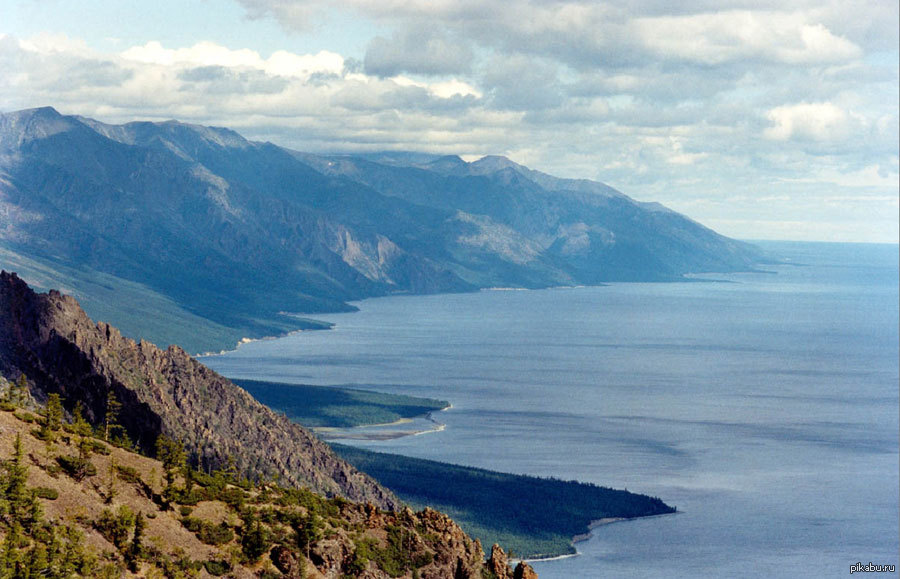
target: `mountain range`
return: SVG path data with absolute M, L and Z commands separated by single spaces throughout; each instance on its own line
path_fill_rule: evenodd
M 110 125 L 83 117 L 62 115 L 50 107 L 0 114 L 0 263 L 42 288 L 56 287 L 77 296 L 91 315 L 110 321 L 129 336 L 163 344 L 178 343 L 193 352 L 230 346 L 243 337 L 259 337 L 317 325 L 296 315 L 353 310 L 352 301 L 398 293 L 458 292 L 493 287 L 535 288 L 621 281 L 670 281 L 692 272 L 747 270 L 760 258 L 753 246 L 727 238 L 659 204 L 638 202 L 601 182 L 560 179 L 492 155 L 470 163 L 458 157 L 407 153 L 316 155 L 245 139 L 232 130 L 171 122 Z

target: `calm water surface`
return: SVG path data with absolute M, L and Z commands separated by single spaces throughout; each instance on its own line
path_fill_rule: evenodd
M 772 272 L 714 276 L 719 281 L 669 284 L 616 284 L 607 287 L 383 298 L 360 302 L 361 312 L 321 317 L 337 324 L 333 331 L 300 333 L 280 339 L 255 342 L 204 362 L 228 376 L 325 385 L 347 385 L 451 400 L 453 408 L 435 417 L 447 426 L 442 432 L 359 444 L 374 449 L 512 472 L 577 479 L 657 495 L 680 510 L 676 515 L 613 524 L 597 529 L 591 539 L 578 545 L 580 556 L 533 564 L 543 579 L 589 577 L 845 577 L 852 563 L 898 564 L 898 246 L 766 243 L 764 249 L 791 264 L 768 267 Z

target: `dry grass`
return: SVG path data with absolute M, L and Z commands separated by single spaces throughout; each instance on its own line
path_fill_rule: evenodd
M 222 555 L 218 549 L 204 544 L 193 534 L 182 526 L 175 511 L 164 511 L 134 485 L 110 475 L 111 464 L 135 469 L 156 494 L 162 490 L 161 476 L 162 468 L 158 461 L 111 446 L 109 455 L 94 454 L 91 459 L 98 472 L 78 483 L 63 473 L 51 476 L 45 468 L 56 464 L 56 456 L 77 454 L 73 436 L 70 444 L 60 440 L 50 446 L 29 434 L 38 427 L 24 423 L 9 412 L 0 412 L 0 458 L 7 459 L 12 456 L 16 434 L 20 434 L 23 448 L 29 466 L 28 485 L 34 487 L 45 487 L 56 490 L 60 495 L 56 500 L 41 499 L 46 518 L 57 521 L 77 522 L 85 535 L 85 544 L 100 552 L 115 552 L 116 548 L 91 526 L 105 509 L 115 510 L 125 504 L 133 511 L 148 515 L 145 534 L 148 543 L 159 546 L 171 556 L 178 550 L 192 559 L 202 561 Z M 208 508 L 212 515 L 224 517 L 224 509 Z M 108 498 L 111 479 L 114 490 L 112 500 Z

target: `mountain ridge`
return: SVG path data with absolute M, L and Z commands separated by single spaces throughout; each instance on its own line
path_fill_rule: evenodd
M 483 287 L 544 287 L 624 281 L 669 281 L 697 271 L 733 271 L 751 268 L 759 254 L 749 245 L 730 240 L 670 210 L 637 201 L 599 182 L 559 179 L 497 156 L 472 162 L 426 154 L 314 155 L 246 139 L 231 129 L 186 124 L 178 121 L 108 124 L 43 108 L 0 115 L 0 248 L 52 271 L 56 262 L 119 279 L 123 285 L 136 283 L 192 315 L 250 338 L 279 334 L 301 327 L 281 312 L 313 313 L 353 310 L 348 302 L 391 294 L 471 291 Z M 172 332 L 157 329 L 150 335 L 127 315 L 127 305 L 112 298 L 103 315 L 130 336 L 183 345 L 196 352 L 231 346 L 234 342 L 202 347 L 183 338 L 189 333 L 183 321 L 173 320 Z M 47 273 L 50 288 L 75 280 Z M 73 289 L 82 295 L 93 295 L 82 279 Z
M 0 273 L 0 374 L 12 379 L 25 375 L 36 398 L 42 401 L 55 392 L 66 400 L 71 413 L 77 400 L 82 404 L 85 417 L 95 425 L 108 418 L 107 400 L 111 392 L 121 404 L 120 420 L 130 438 L 139 448 L 153 449 L 160 435 L 184 442 L 194 464 L 208 471 L 233 463 L 239 472 L 262 478 L 276 477 L 286 484 L 305 485 L 322 494 L 371 503 L 387 509 L 397 508 L 400 504 L 389 491 L 336 456 L 327 445 L 305 429 L 257 402 L 250 394 L 188 356 L 185 351 L 174 345 L 163 351 L 148 342 L 133 342 L 105 322 L 93 323 L 73 298 L 52 290 L 44 295 L 34 292 L 15 274 L 4 271 Z

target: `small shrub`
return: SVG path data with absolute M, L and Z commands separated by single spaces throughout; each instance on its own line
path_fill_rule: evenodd
M 221 545 L 230 542 L 234 539 L 234 531 L 224 522 L 219 525 L 215 525 L 197 518 L 186 516 L 181 519 L 183 526 L 188 530 L 194 533 L 198 538 L 202 542 L 209 545 Z
M 72 478 L 77 481 L 81 481 L 88 476 L 94 476 L 97 472 L 96 466 L 87 459 L 74 456 L 59 456 L 57 461 L 61 468 Z
M 191 491 L 183 491 L 177 494 L 175 498 L 177 503 L 188 506 L 194 506 L 204 498 L 204 494 L 196 489 L 192 489 Z
M 223 490 L 218 493 L 218 499 L 226 503 L 230 507 L 236 510 L 241 510 L 244 504 L 246 497 L 246 493 L 239 488 L 233 487 L 223 489 Z
M 19 420 L 30 424 L 36 422 L 36 418 L 33 414 L 26 412 L 18 412 L 13 415 Z
M 199 533 L 203 525 L 203 521 L 199 519 L 192 517 L 183 517 L 181 520 L 182 525 L 188 530 L 194 533 Z
M 135 468 L 127 466 L 116 465 L 117 474 L 119 478 L 125 482 L 133 484 L 138 484 L 143 482 L 139 472 Z
M 58 491 L 54 489 L 45 487 L 34 487 L 34 492 L 37 497 L 46 499 L 51 500 L 56 500 L 59 495 Z
M 135 524 L 135 515 L 127 506 L 122 505 L 115 514 L 107 508 L 101 513 L 101 517 L 94 523 L 94 527 L 109 541 L 115 545 L 118 549 L 123 549 L 127 543 L 132 528 Z
M 416 568 L 424 567 L 432 563 L 434 559 L 433 553 L 429 551 L 424 551 L 424 552 L 416 554 L 413 559 L 413 566 Z
M 18 408 L 13 404 L 8 402 L 7 402 L 0 402 L 0 411 L 13 412 Z
M 182 517 L 189 517 L 193 510 L 191 507 L 187 506 L 182 506 L 179 508 L 179 512 Z
M 91 451 L 104 456 L 108 455 L 112 452 L 107 445 L 98 440 L 93 439 L 89 441 Z
M 234 534 L 232 530 L 227 524 L 223 523 L 219 525 L 213 525 L 205 522 L 198 535 L 198 537 L 203 543 L 216 546 L 231 542 L 234 538 Z
M 209 560 L 204 563 L 205 570 L 211 575 L 216 576 L 221 576 L 231 571 L 232 566 L 227 560 Z

